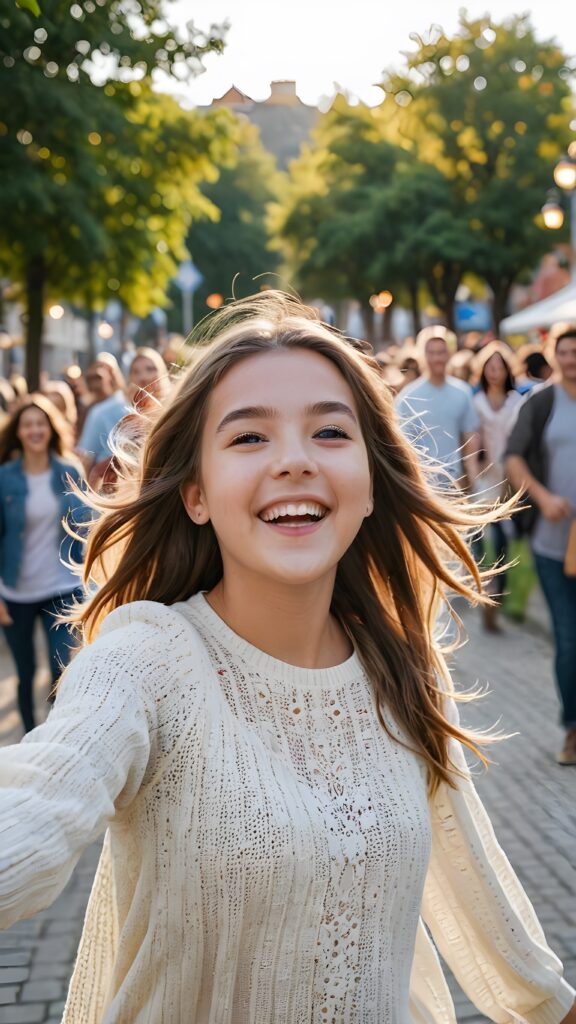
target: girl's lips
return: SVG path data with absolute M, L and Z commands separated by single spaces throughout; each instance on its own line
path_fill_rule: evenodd
M 286 536 L 295 537 L 304 536 L 314 532 L 323 524 L 327 516 L 315 521 L 302 523 L 303 524 L 290 525 L 273 521 L 269 522 L 262 520 L 264 526 L 274 530 L 274 531 Z

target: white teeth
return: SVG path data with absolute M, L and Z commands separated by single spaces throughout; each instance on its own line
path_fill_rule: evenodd
M 265 510 L 260 514 L 260 518 L 268 523 L 278 518 L 288 516 L 292 517 L 299 516 L 312 515 L 321 518 L 325 516 L 327 509 L 323 506 L 315 502 L 302 502 L 298 503 L 289 503 L 273 506 Z

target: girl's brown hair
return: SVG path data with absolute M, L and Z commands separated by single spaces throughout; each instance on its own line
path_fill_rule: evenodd
M 71 428 L 54 404 L 45 396 L 39 393 L 33 393 L 20 400 L 18 404 L 4 422 L 0 431 L 0 464 L 5 463 L 22 452 L 22 444 L 17 435 L 21 417 L 25 411 L 31 408 L 38 408 L 46 417 L 51 429 L 51 437 L 49 443 L 49 450 L 61 457 L 70 457 L 72 452 L 72 437 Z
M 442 654 L 432 635 L 438 603 L 449 590 L 485 603 L 480 575 L 464 537 L 509 509 L 481 511 L 461 496 L 433 491 L 417 455 L 399 428 L 391 397 L 370 354 L 318 321 L 312 311 L 282 293 L 268 293 L 236 302 L 208 318 L 192 365 L 170 403 L 151 426 L 136 471 L 127 472 L 123 491 L 111 496 L 94 496 L 93 502 L 102 514 L 91 530 L 85 560 L 85 578 L 105 580 L 98 591 L 76 612 L 75 620 L 87 641 L 93 640 L 106 613 L 130 601 L 145 599 L 172 605 L 202 590 L 211 591 L 222 577 L 222 559 L 211 524 L 196 526 L 188 517 L 179 491 L 186 482 L 199 479 L 201 440 L 210 394 L 229 369 L 246 357 L 282 349 L 311 350 L 330 360 L 339 370 L 354 393 L 373 478 L 374 512 L 364 523 L 338 565 L 331 609 L 355 646 L 374 688 L 378 718 L 386 730 L 385 712 L 390 712 L 407 734 L 411 747 L 426 759 L 432 790 L 443 780 L 454 786 L 455 769 L 448 754 L 449 736 L 462 741 L 486 763 L 478 744 L 488 741 L 449 722 L 444 711 L 443 690 L 450 687 Z

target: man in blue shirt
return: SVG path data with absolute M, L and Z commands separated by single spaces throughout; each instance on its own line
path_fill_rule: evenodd
M 416 346 L 424 366 L 424 375 L 403 390 L 396 401 L 396 408 L 403 421 L 402 430 L 419 449 L 442 466 L 452 478 L 463 486 L 470 487 L 476 475 L 476 458 L 479 442 L 479 419 L 473 403 L 471 389 L 463 382 L 447 375 L 447 366 L 450 356 L 448 343 L 450 334 L 443 325 L 433 325 L 420 332 L 416 341 Z

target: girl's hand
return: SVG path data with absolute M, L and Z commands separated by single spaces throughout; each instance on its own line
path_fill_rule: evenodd
M 13 621 L 8 611 L 8 609 L 4 601 L 0 599 L 0 626 L 9 626 L 13 624 Z

